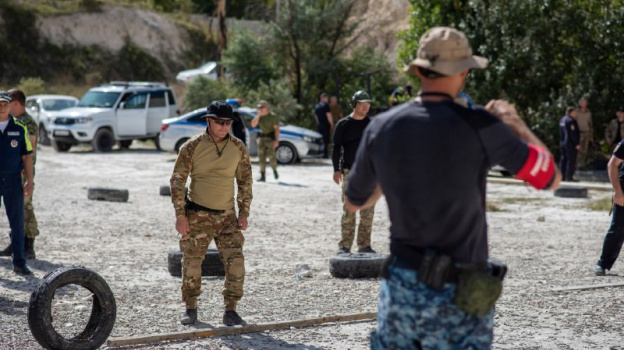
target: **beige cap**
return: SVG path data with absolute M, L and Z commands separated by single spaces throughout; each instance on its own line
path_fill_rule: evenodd
M 265 100 L 260 100 L 257 105 L 257 108 L 269 107 L 269 103 Z
M 477 68 L 482 69 L 486 67 L 488 63 L 487 59 L 483 57 L 472 55 L 472 49 L 466 37 L 462 32 L 450 27 L 433 27 L 426 32 L 420 39 L 417 54 L 417 58 L 405 67 L 404 71 L 414 75 L 417 67 L 425 68 L 443 75 L 449 76 L 457 74 L 467 69 Z

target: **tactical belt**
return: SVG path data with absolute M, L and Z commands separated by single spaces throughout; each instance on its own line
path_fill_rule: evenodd
M 259 132 L 258 135 L 258 137 L 263 138 L 268 138 L 275 139 L 275 132 L 265 133 Z
M 205 211 L 212 214 L 222 214 L 226 211 L 224 210 L 219 210 L 208 208 L 193 202 L 187 198 L 186 201 L 185 208 L 187 212 L 190 211 Z

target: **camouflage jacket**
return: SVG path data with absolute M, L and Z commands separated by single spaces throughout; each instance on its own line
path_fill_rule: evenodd
M 252 174 L 249 153 L 243 142 L 235 137 L 230 137 L 228 142 L 222 150 L 229 146 L 224 156 L 223 161 L 230 160 L 224 157 L 235 157 L 239 159 L 237 164 L 230 170 L 223 168 L 222 164 L 216 164 L 222 161 L 220 155 L 217 159 L 217 153 L 214 149 L 214 142 L 207 132 L 191 137 L 180 149 L 170 181 L 172 199 L 176 216 L 185 215 L 185 195 L 184 190 L 188 177 L 191 176 L 191 185 L 189 191 L 189 198 L 197 187 L 193 186 L 194 179 L 201 181 L 207 178 L 214 182 L 218 182 L 218 186 L 212 188 L 217 188 L 232 186 L 235 178 L 238 189 L 236 199 L 239 217 L 249 217 L 250 205 L 253 197 L 252 192 Z M 212 209 L 225 209 L 216 207 Z M 206 191 L 206 186 L 201 189 Z M 205 206 L 203 203 L 197 203 Z
M 34 149 L 36 147 L 36 143 L 38 140 L 38 126 L 36 121 L 26 112 L 18 116 L 15 116 L 15 118 L 21 121 L 27 128 L 29 135 L 30 136 L 34 136 L 35 138 L 35 144 L 31 145 Z M 33 157 L 33 165 L 34 165 L 36 161 L 36 157 Z

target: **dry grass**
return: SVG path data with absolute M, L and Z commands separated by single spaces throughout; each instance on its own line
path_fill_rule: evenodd
M 607 196 L 593 201 L 588 204 L 587 208 L 594 211 L 610 211 L 613 205 L 612 198 L 611 196 Z

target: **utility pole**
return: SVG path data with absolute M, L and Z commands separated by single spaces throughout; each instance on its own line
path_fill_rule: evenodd
M 218 77 L 222 80 L 225 76 L 225 69 L 222 64 L 223 54 L 227 47 L 227 36 L 226 13 L 226 0 L 217 0 L 216 14 L 218 18 L 218 28 L 219 26 L 218 35 L 218 44 L 219 48 L 218 59 Z

